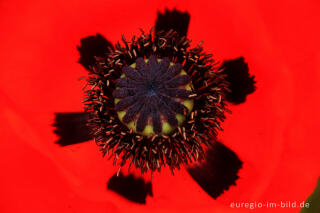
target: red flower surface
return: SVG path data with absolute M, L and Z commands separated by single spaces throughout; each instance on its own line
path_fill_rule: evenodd
M 231 202 L 259 202 L 304 201 L 313 190 L 320 175 L 320 163 L 318 131 L 320 116 L 320 101 L 318 91 L 320 80 L 320 56 L 319 3 L 315 1 L 260 1 L 256 0 L 234 1 L 91 1 L 8 1 L 0 2 L 0 58 L 1 62 L 0 85 L 0 119 L 1 123 L 0 176 L 0 212 L 169 212 L 250 212 L 247 208 L 230 208 Z M 195 44 L 202 40 L 207 52 L 212 52 L 220 60 L 244 56 L 257 80 L 257 91 L 248 97 L 245 104 L 229 107 L 232 111 L 223 125 L 224 130 L 218 138 L 236 153 L 243 162 L 236 185 L 215 200 L 205 193 L 183 168 L 172 177 L 168 168 L 153 176 L 153 197 L 148 197 L 146 205 L 135 204 L 106 189 L 106 182 L 116 171 L 111 162 L 101 156 L 94 143 L 85 143 L 61 148 L 53 142 L 58 138 L 52 133 L 53 113 L 65 111 L 82 111 L 82 83 L 76 80 L 87 73 L 77 61 L 79 57 L 76 47 L 82 37 L 99 33 L 115 44 L 123 32 L 127 38 L 138 33 L 139 28 L 149 30 L 154 24 L 158 10 L 168 7 L 190 12 L 191 18 L 188 34 Z M 298 212 L 300 209 L 288 208 L 257 208 L 255 212 Z

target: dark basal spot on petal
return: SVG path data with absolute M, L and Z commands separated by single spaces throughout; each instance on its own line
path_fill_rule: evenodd
M 56 140 L 56 144 L 58 144 L 61 146 L 65 146 L 79 143 L 88 141 L 92 139 L 92 137 L 90 134 L 90 128 L 86 125 L 89 117 L 88 113 L 82 112 L 75 112 L 71 113 L 55 113 L 55 118 L 53 126 L 55 127 L 54 133 L 61 138 L 57 141 Z
M 220 195 L 232 185 L 236 185 L 235 182 L 238 178 L 238 172 L 241 167 L 242 169 L 242 162 L 234 152 L 219 142 L 215 142 L 208 150 L 206 154 L 206 158 L 200 166 L 196 166 L 188 168 L 188 172 L 192 177 L 209 195 L 215 199 Z
M 109 52 L 111 48 L 113 51 L 113 45 L 105 38 L 100 34 L 98 33 L 94 36 L 89 36 L 81 39 L 80 44 L 80 46 L 76 46 L 80 54 L 80 58 L 78 62 L 82 65 L 88 70 L 89 70 L 89 66 L 93 66 L 96 62 L 95 57 L 104 57 L 108 51 Z
M 127 176 L 125 176 L 120 172 L 118 177 L 117 174 L 113 175 L 109 180 L 107 184 L 107 189 L 111 190 L 115 192 L 129 200 L 140 204 L 146 204 L 146 198 L 148 195 L 152 197 L 153 196 L 152 189 L 152 184 L 151 182 L 147 182 L 142 178 L 137 178 L 135 177 L 131 174 Z
M 245 61 L 243 56 L 238 58 L 224 61 L 220 69 L 224 69 L 223 74 L 227 75 L 226 79 L 230 84 L 229 89 L 232 91 L 226 93 L 226 97 L 227 101 L 232 102 L 230 103 L 237 104 L 244 103 L 246 99 L 247 95 L 248 95 L 254 92 L 256 90 L 254 76 L 250 76 L 248 65 Z
M 166 9 L 164 13 L 158 12 L 158 14 L 155 26 L 155 30 L 156 34 L 160 31 L 168 31 L 172 29 L 177 32 L 181 37 L 187 35 L 188 28 L 190 20 L 190 16 L 188 12 L 181 12 L 175 9 L 171 10 Z

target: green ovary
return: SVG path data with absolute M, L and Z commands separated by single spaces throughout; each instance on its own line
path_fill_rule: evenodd
M 144 136 L 149 136 L 155 134 L 153 128 L 153 126 L 149 124 L 145 126 L 143 132 L 137 132 L 136 129 L 136 122 L 132 121 L 127 124 L 126 125 L 123 121 L 123 117 L 125 116 L 126 112 L 126 111 L 117 112 L 120 121 L 125 124 L 128 128 L 133 130 L 133 131 L 138 133 Z M 159 135 L 169 135 L 175 128 L 171 126 L 168 122 L 163 122 L 162 125 L 162 131 Z M 194 101 L 191 99 L 186 99 L 188 100 L 184 100 L 183 105 L 187 108 L 189 113 L 192 111 L 194 105 Z M 176 114 L 176 118 L 178 122 L 178 126 L 181 126 L 184 122 L 186 118 L 187 117 L 181 114 Z M 192 88 L 190 83 L 185 86 L 186 91 L 187 90 L 192 91 Z M 122 99 L 117 98 L 115 98 L 114 103 L 116 104 Z M 187 75 L 187 74 L 183 69 L 180 73 L 180 75 Z M 129 66 L 133 68 L 137 67 L 135 63 Z M 121 78 L 125 78 L 125 74 L 121 74 Z M 175 65 L 171 61 L 170 66 L 171 66 Z M 148 61 L 148 59 L 145 59 L 146 64 Z M 159 62 L 162 59 L 158 59 Z

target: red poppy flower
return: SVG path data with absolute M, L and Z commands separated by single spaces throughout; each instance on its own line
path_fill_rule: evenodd
M 31 1 L 3 1 L 0 8 L 1 42 L 1 103 L 0 107 L 2 144 L 1 149 L 1 161 L 2 175 L 0 175 L 1 193 L 0 212 L 7 212 L 151 212 L 249 212 L 249 208 L 232 208 L 230 203 L 245 202 L 269 202 L 304 201 L 313 190 L 320 174 L 318 151 L 319 147 L 316 133 L 320 118 L 317 85 L 319 81 L 320 56 L 318 52 L 320 47 L 318 26 L 318 3 L 311 1 L 270 1 L 266 2 L 254 1 L 229 2 L 225 1 L 156 1 L 152 3 L 148 1 Z M 224 131 L 219 134 L 219 139 L 239 156 L 244 163 L 235 186 L 231 186 L 229 190 L 215 200 L 208 196 L 183 168 L 172 177 L 168 169 L 153 175 L 153 197 L 147 197 L 147 205 L 140 205 L 130 202 L 106 188 L 106 183 L 116 170 L 108 159 L 103 159 L 93 143 L 84 143 L 62 148 L 53 143 L 57 138 L 52 132 L 53 113 L 61 111 L 82 111 L 82 83 L 76 80 L 87 72 L 77 62 L 79 56 L 75 48 L 79 43 L 79 39 L 99 32 L 115 43 L 123 33 L 128 37 L 138 33 L 139 28 L 150 29 L 154 24 L 158 10 L 162 10 L 167 7 L 189 12 L 191 16 L 188 37 L 197 43 L 203 40 L 206 51 L 214 53 L 220 61 L 240 56 L 244 56 L 257 80 L 257 91 L 248 97 L 245 104 L 229 107 L 233 112 L 223 124 Z M 298 208 L 275 208 L 271 210 L 265 207 L 255 209 L 259 212 L 298 212 Z

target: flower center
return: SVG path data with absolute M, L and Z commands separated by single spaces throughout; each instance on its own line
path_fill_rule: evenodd
M 156 81 L 150 81 L 152 82 L 147 82 L 145 86 L 145 90 L 147 95 L 150 96 L 154 96 L 158 95 L 159 92 L 161 87 L 161 84 Z
M 115 100 L 115 109 L 118 113 L 119 119 L 129 128 L 136 132 L 146 136 L 154 134 L 170 134 L 174 128 L 183 123 L 188 112 L 192 111 L 193 105 L 193 101 L 190 97 L 191 93 L 191 79 L 183 70 L 181 64 L 171 64 L 168 58 L 158 59 L 154 56 L 150 56 L 149 59 L 138 58 L 135 63 L 129 66 L 124 66 L 122 70 L 123 74 L 120 78 L 116 80 L 116 90 L 112 93 Z

